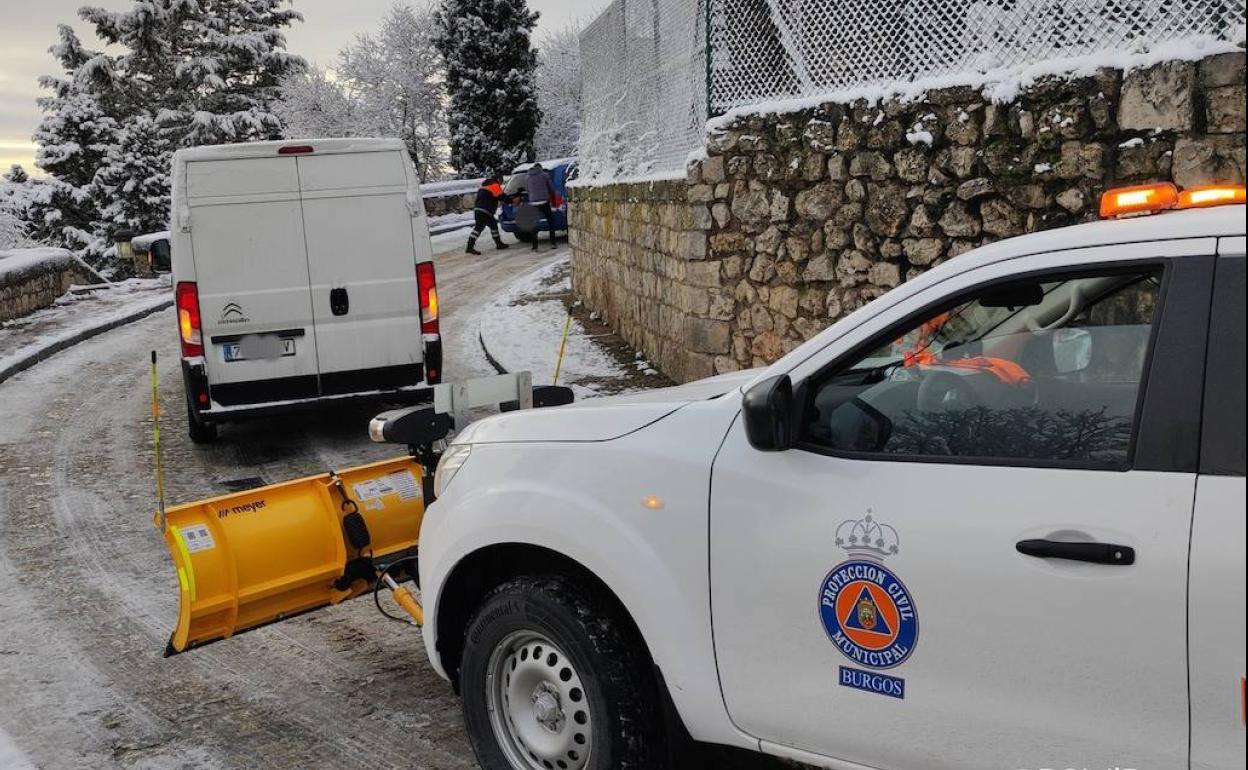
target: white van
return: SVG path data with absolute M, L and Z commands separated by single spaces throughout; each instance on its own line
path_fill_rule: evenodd
M 212 146 L 181 150 L 174 154 L 171 221 L 172 265 L 191 438 L 196 442 L 211 441 L 220 422 L 340 402 L 363 400 L 398 402 L 417 400 L 424 385 L 440 381 L 442 352 L 432 251 L 417 177 L 403 143 L 395 139 L 321 139 Z

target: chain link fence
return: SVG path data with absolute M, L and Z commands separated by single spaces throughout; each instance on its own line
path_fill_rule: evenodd
M 641 177 L 682 170 L 689 152 L 702 143 L 707 115 L 706 24 L 703 0 L 615 0 L 580 35 L 583 92 L 582 132 L 579 148 L 582 176 L 602 178 Z
M 778 99 L 812 96 L 862 86 L 919 80 L 970 71 L 982 72 L 1113 51 L 1127 52 L 1193 37 L 1238 41 L 1244 38 L 1245 0 L 615 0 L 581 35 L 584 106 L 580 155 L 585 175 L 603 178 L 640 177 L 682 171 L 689 152 L 703 145 L 705 118 L 733 109 Z
M 1127 51 L 1195 36 L 1243 39 L 1245 9 L 1242 0 L 879 0 L 713 0 L 711 58 L 711 109 L 716 112 L 778 98 L 808 96 L 861 86 L 913 80 L 969 71 L 982 72 L 1110 51 Z

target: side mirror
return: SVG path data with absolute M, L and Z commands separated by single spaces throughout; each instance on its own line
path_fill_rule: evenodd
M 744 394 L 742 409 L 745 431 L 751 446 L 760 451 L 782 451 L 791 447 L 795 441 L 794 394 L 790 377 L 786 374 L 769 378 L 757 384 Z

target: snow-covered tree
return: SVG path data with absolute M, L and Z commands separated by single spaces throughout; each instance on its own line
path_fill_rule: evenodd
M 451 163 L 464 178 L 510 170 L 516 164 L 533 158 L 534 134 L 541 117 L 535 91 L 536 56 L 530 37 L 539 15 L 529 10 L 525 0 L 443 0 L 435 13 L 436 29 L 434 41 L 444 60 L 450 105 L 449 114 Z
M 541 112 L 541 122 L 535 134 L 535 150 L 538 158 L 561 158 L 573 155 L 580 135 L 581 119 L 581 89 L 579 31 L 576 27 L 567 27 L 556 32 L 548 34 L 539 43 L 536 79 L 538 105 Z
M 164 228 L 168 220 L 172 148 L 154 119 L 145 115 L 139 115 L 127 121 L 120 130 L 117 143 L 110 148 L 104 164 L 95 177 L 94 189 L 100 199 L 101 220 L 97 222 L 96 233 L 99 243 L 107 243 L 118 229 L 128 229 L 136 233 L 156 231 Z
M 110 147 L 116 140 L 117 121 L 109 114 L 101 98 L 100 83 L 106 76 L 109 64 L 102 54 L 85 48 L 71 27 L 62 24 L 58 29 L 58 42 L 48 50 L 60 61 L 63 74 L 42 77 L 39 83 L 52 94 L 39 98 L 39 105 L 45 114 L 33 137 L 37 145 L 35 164 L 48 176 L 30 193 L 25 213 L 31 238 L 38 242 L 82 252 L 91 244 L 94 225 L 99 219 L 99 211 L 92 197 L 91 184 Z
M 167 210 L 168 163 L 174 149 L 206 143 L 243 141 L 280 137 L 281 123 L 272 110 L 280 80 L 303 68 L 303 60 L 286 52 L 282 29 L 301 17 L 281 0 L 135 0 L 127 11 L 85 6 L 78 13 L 108 46 L 104 52 L 85 49 L 69 26 L 59 27 L 59 42 L 50 49 L 60 62 L 64 74 L 44 77 L 39 82 L 52 93 L 39 101 L 45 115 L 35 135 L 37 164 L 48 176 L 32 189 L 28 211 L 31 236 L 41 242 L 68 247 L 90 257 L 102 253 L 118 224 L 146 229 L 163 225 Z
M 29 235 L 29 227 L 26 220 L 26 213 L 29 203 L 29 196 L 33 183 L 23 168 L 17 164 L 13 164 L 8 172 L 0 177 L 0 250 L 26 245 Z
M 325 70 L 315 67 L 311 67 L 305 71 L 288 76 L 281 84 L 282 99 L 275 104 L 275 111 L 283 123 L 285 136 L 293 138 L 370 136 L 377 135 L 379 129 L 365 113 L 359 99 L 347 91 L 342 84 L 331 78 Z
M 427 6 L 418 9 L 397 3 L 383 20 L 377 33 L 361 35 L 342 50 L 333 76 L 317 68 L 284 80 L 277 110 L 286 127 L 287 137 L 333 136 L 386 136 L 404 139 L 421 180 L 428 181 L 440 177 L 446 169 L 447 124 L 441 59 L 432 42 L 432 12 Z
M 111 60 L 102 79 L 115 92 L 122 117 L 148 113 L 156 118 L 164 132 L 177 147 L 280 137 L 281 123 L 272 110 L 282 78 L 305 67 L 303 59 L 286 52 L 283 29 L 302 17 L 298 12 L 284 7 L 285 0 L 137 0 L 128 11 L 112 11 L 97 7 L 83 7 L 78 14 L 92 25 L 100 39 L 125 49 Z
M 418 11 L 407 5 L 396 4 L 385 17 L 376 35 L 361 35 L 341 52 L 338 75 L 348 89 L 357 96 L 365 122 L 371 123 L 379 135 L 399 137 L 405 142 L 421 180 L 430 180 L 440 176 L 445 166 L 445 148 L 448 138 L 442 64 L 438 49 L 434 46 L 432 12 L 427 6 Z

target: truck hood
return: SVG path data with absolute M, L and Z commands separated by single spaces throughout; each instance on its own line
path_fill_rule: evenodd
M 636 431 L 664 418 L 691 402 L 715 398 L 740 387 L 757 376 L 759 370 L 748 370 L 709 378 L 679 386 L 626 395 L 594 398 L 568 406 L 512 412 L 493 416 L 474 422 L 456 436 L 455 443 L 575 442 L 607 441 Z

